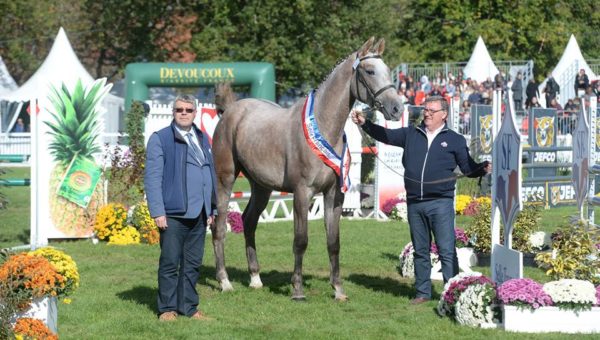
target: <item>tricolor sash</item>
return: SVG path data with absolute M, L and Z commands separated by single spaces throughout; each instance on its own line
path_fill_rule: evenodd
M 311 149 L 326 165 L 333 169 L 339 179 L 339 182 L 342 192 L 347 192 L 351 185 L 349 175 L 348 177 L 351 159 L 348 147 L 345 132 L 343 136 L 343 145 L 342 156 L 338 155 L 333 148 L 320 133 L 313 110 L 314 106 L 314 95 L 315 91 L 313 89 L 309 94 L 302 110 L 302 124 L 305 138 Z

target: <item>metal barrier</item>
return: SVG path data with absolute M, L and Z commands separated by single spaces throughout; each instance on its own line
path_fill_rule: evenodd
M 597 77 L 598 76 L 600 75 L 600 59 L 588 59 L 587 61 L 588 65 Z
M 30 179 L 0 179 L 0 185 L 9 186 L 30 186 L 31 184 Z
M 0 155 L 0 162 L 9 162 L 14 163 L 27 162 L 29 158 L 29 155 L 9 154 L 7 155 Z
M 270 199 L 270 203 L 271 207 L 267 206 L 261 214 L 259 221 L 262 222 L 290 221 L 294 220 L 293 213 L 293 208 L 288 208 L 287 203 L 285 203 L 293 200 L 293 194 L 285 192 L 272 192 Z M 323 195 L 316 195 L 314 198 L 308 214 L 308 220 L 313 220 L 323 218 L 324 210 Z M 229 209 L 233 211 L 240 212 L 244 211 L 240 207 L 239 203 L 243 200 L 249 200 L 251 193 L 249 192 L 233 192 L 229 204 Z

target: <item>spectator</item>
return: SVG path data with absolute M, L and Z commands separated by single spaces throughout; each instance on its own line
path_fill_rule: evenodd
M 453 81 L 448 81 L 445 88 L 445 92 L 448 96 L 452 98 L 453 97 L 456 95 L 456 91 L 457 91 L 456 87 Z
M 504 91 L 506 86 L 505 85 L 505 80 L 504 75 L 500 72 L 495 76 L 494 81 L 494 89 L 499 90 L 497 89 Z
M 469 101 L 463 101 L 461 107 L 460 118 L 461 134 L 466 135 L 470 133 L 470 120 L 471 106 Z
M 482 103 L 482 93 L 485 91 L 483 83 L 479 88 L 479 91 L 475 91 L 471 94 L 469 95 L 468 100 L 471 104 L 471 105 L 480 104 Z
M 554 78 L 551 72 L 548 72 L 548 76 L 545 88 L 544 89 L 545 96 L 546 102 L 546 106 L 548 109 L 553 98 L 554 99 L 560 92 L 560 87 L 559 85 Z
M 410 76 L 406 77 L 406 86 L 407 90 L 410 89 L 414 91 L 415 89 L 415 84 L 413 79 L 412 76 L 408 75 Z
M 569 99 L 564 108 L 563 111 L 565 115 L 570 115 L 577 112 L 576 111 L 577 107 L 574 102 L 573 99 Z
M 521 112 L 523 109 L 522 104 L 523 94 L 522 73 L 519 71 L 516 76 L 516 78 L 513 82 L 511 88 L 511 90 L 513 94 L 513 99 L 515 112 Z
M 432 91 L 432 87 L 430 82 L 429 81 L 427 76 L 425 75 L 423 75 L 420 80 L 421 84 L 420 89 L 422 91 L 427 95 L 428 94 Z
M 415 104 L 415 94 L 413 89 L 409 87 L 405 93 L 406 99 L 407 99 L 407 103 L 414 106 Z
M 13 129 L 13 132 L 18 133 L 26 132 L 26 130 L 23 119 L 22 118 L 18 118 L 15 125 Z
M 442 92 L 441 87 L 440 85 L 435 85 L 434 84 L 433 89 L 429 94 L 431 96 L 443 96 Z
M 575 81 L 574 88 L 575 86 L 575 93 L 577 97 L 580 97 L 584 95 L 586 90 L 589 86 L 589 79 L 587 74 L 586 74 L 584 69 L 580 69 L 579 74 L 576 76 Z
M 538 85 L 535 81 L 533 77 L 529 80 L 529 82 L 526 88 L 526 97 L 525 107 L 527 108 L 531 107 L 532 100 L 533 96 L 539 98 L 540 94 L 539 92 Z
M 486 105 L 491 105 L 492 103 L 492 99 L 490 93 L 492 92 L 489 90 L 485 90 L 481 95 L 481 101 L 480 99 L 481 104 Z
M 528 108 L 528 109 L 533 108 L 541 108 L 541 104 L 539 103 L 538 98 L 534 96 L 534 97 L 531 98 L 531 102 Z
M 487 77 L 486 80 L 480 85 L 483 85 L 484 89 L 493 89 L 494 83 L 492 81 L 491 77 Z M 480 90 L 480 92 L 484 92 L 482 91 Z

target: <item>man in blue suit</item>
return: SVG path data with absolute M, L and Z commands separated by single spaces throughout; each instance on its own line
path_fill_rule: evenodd
M 211 320 L 198 310 L 199 298 L 195 286 L 199 276 L 199 269 L 202 263 L 207 225 L 213 224 L 216 213 L 216 179 L 213 160 L 208 139 L 193 123 L 197 111 L 195 98 L 187 95 L 176 97 L 173 106 L 173 120 L 170 126 L 153 133 L 148 142 L 147 149 L 144 184 L 150 213 L 160 230 L 160 243 L 161 251 L 158 272 L 158 305 L 159 321 L 174 321 L 179 314 L 199 320 Z

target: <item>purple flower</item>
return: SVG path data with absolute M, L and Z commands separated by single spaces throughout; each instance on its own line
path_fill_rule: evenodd
M 454 230 L 455 230 L 456 246 L 459 247 L 466 247 L 469 243 L 469 239 L 467 235 L 464 230 L 458 227 L 455 227 Z
M 501 303 L 508 305 L 529 306 L 535 309 L 544 306 L 550 306 L 554 304 L 550 296 L 544 292 L 542 284 L 530 279 L 512 279 L 505 282 L 498 287 L 498 298 Z
M 395 206 L 399 203 L 401 203 L 405 201 L 397 197 L 395 197 L 390 199 L 389 199 L 383 204 L 382 208 L 382 212 L 389 216 Z
M 241 213 L 234 211 L 229 211 L 227 214 L 227 222 L 230 224 L 232 232 L 237 233 L 242 233 L 244 229 L 244 227 Z
M 596 301 L 596 306 L 600 306 L 600 286 L 599 284 L 596 288 L 596 297 L 597 303 Z

